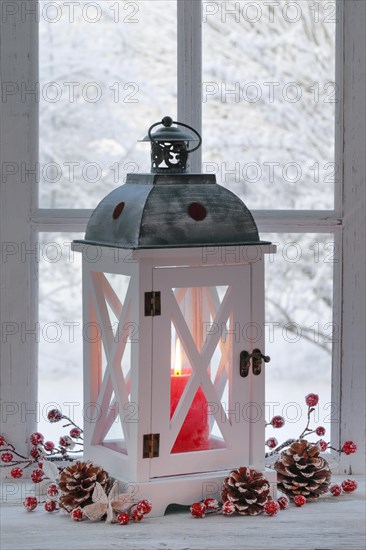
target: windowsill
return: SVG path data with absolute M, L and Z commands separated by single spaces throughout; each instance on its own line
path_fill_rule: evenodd
M 80 522 L 72 522 L 66 514 L 56 513 L 48 514 L 42 509 L 28 514 L 21 508 L 20 501 L 24 496 L 25 490 L 31 488 L 33 483 L 4 480 L 2 488 L 1 532 L 0 545 L 2 550 L 30 550 L 36 548 L 40 550 L 62 550 L 66 547 L 70 550 L 107 550 L 115 548 L 150 550 L 166 548 L 172 550 L 183 549 L 213 549 L 217 550 L 256 549 L 288 549 L 309 550 L 316 548 L 359 550 L 365 546 L 365 478 L 360 476 L 352 476 L 359 484 L 357 491 L 351 495 L 344 494 L 339 497 L 325 496 L 317 503 L 310 503 L 299 509 L 292 505 L 285 511 L 272 518 L 263 515 L 258 517 L 231 517 L 215 516 L 207 517 L 203 520 L 193 519 L 187 511 L 174 511 L 161 518 L 145 518 L 141 524 L 131 524 L 127 526 L 109 525 L 102 523 Z M 334 476 L 333 482 L 339 482 L 346 477 Z

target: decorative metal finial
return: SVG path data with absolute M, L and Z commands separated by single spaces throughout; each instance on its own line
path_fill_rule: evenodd
M 187 165 L 188 155 L 196 150 L 201 146 L 202 140 L 200 134 L 193 128 L 186 124 L 175 121 L 169 116 L 165 116 L 162 121 L 154 124 L 148 129 L 148 136 L 142 141 L 151 141 L 151 173 L 185 173 L 187 170 Z M 173 126 L 173 124 L 186 128 L 192 131 L 197 137 L 194 136 L 190 133 Z M 200 142 L 194 148 L 189 149 L 189 143 L 195 141 Z M 161 128 L 152 134 L 152 130 L 161 124 L 165 128 Z

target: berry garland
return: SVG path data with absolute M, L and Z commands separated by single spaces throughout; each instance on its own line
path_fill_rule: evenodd
M 303 440 L 313 433 L 321 438 L 326 434 L 326 429 L 322 426 L 318 426 L 313 429 L 310 426 L 312 415 L 319 401 L 319 396 L 313 392 L 305 396 L 305 402 L 308 407 L 307 416 L 307 423 L 304 429 L 297 439 L 289 439 L 280 444 L 275 436 L 268 438 L 264 444 L 271 450 L 265 454 L 266 458 L 279 455 L 282 450 L 287 448 L 297 441 Z M 237 506 L 229 500 L 227 500 L 221 504 L 213 498 L 193 503 L 190 509 L 192 517 L 197 518 L 202 518 L 212 514 L 221 514 L 226 516 L 238 513 Z M 276 502 L 268 495 L 267 500 L 259 512 L 269 516 L 276 516 L 280 510 L 284 510 L 289 507 L 290 501 L 286 496 L 280 496 Z M 345 441 L 340 449 L 336 449 L 323 439 L 319 439 L 315 444 L 318 446 L 320 451 L 324 452 L 328 449 L 333 449 L 339 453 L 352 454 L 357 451 L 357 445 L 352 441 Z M 346 479 L 340 485 L 334 484 L 329 487 L 329 492 L 334 496 L 339 496 L 343 493 L 350 493 L 358 489 L 356 480 Z M 268 422 L 266 422 L 266 426 L 271 426 L 276 429 L 282 428 L 285 424 L 285 420 L 281 415 L 276 415 Z M 297 507 L 303 507 L 307 502 L 306 498 L 302 495 L 298 495 L 293 498 L 293 504 Z M 244 467 L 232 471 L 230 475 L 246 468 Z M 244 493 L 248 492 L 246 487 Z M 264 491 L 260 489 L 259 494 Z
M 49 422 L 56 423 L 65 420 L 64 428 L 72 426 L 69 433 L 60 437 L 58 445 L 51 441 L 45 441 L 42 433 L 36 431 L 28 437 L 32 446 L 28 456 L 21 455 L 4 435 L 0 435 L 0 468 L 10 468 L 10 476 L 14 479 L 23 478 L 25 468 L 36 466 L 30 477 L 35 484 L 47 483 L 46 500 L 32 496 L 27 496 L 22 504 L 27 512 L 34 511 L 40 503 L 49 514 L 65 507 L 60 504 L 63 494 L 59 484 L 61 472 L 66 469 L 55 466 L 54 461 L 74 461 L 76 453 L 83 453 L 83 430 L 58 409 L 53 409 L 47 414 Z M 68 511 L 72 521 L 81 521 L 85 519 L 99 520 L 105 517 L 107 522 L 127 525 L 130 521 L 141 522 L 145 516 L 151 512 L 152 506 L 148 500 L 142 500 L 136 503 L 131 501 L 129 495 L 117 493 L 118 482 L 114 483 L 111 489 L 107 482 L 106 492 L 100 484 L 96 481 L 93 496 L 93 504 L 79 505 Z M 314 429 L 310 428 L 311 416 L 319 402 L 318 394 L 310 393 L 305 398 L 308 409 L 306 426 L 297 439 L 289 439 L 280 445 L 275 437 L 268 438 L 265 445 L 271 450 L 266 453 L 266 457 L 278 455 L 280 451 L 311 434 L 323 437 L 327 431 L 321 425 Z M 202 501 L 193 503 L 190 508 L 191 515 L 196 518 L 203 518 L 207 515 L 218 514 L 229 516 L 240 512 L 240 506 L 228 499 L 221 503 L 213 498 L 207 498 Z M 281 511 L 289 507 L 289 499 L 282 495 L 276 502 L 268 495 L 259 512 L 269 516 L 275 516 Z M 351 440 L 345 441 L 340 449 L 336 449 L 322 438 L 316 442 L 321 452 L 330 449 L 350 455 L 357 451 L 357 445 Z M 347 478 L 340 485 L 334 484 L 329 487 L 330 494 L 337 497 L 344 493 L 351 493 L 357 489 L 357 481 Z M 276 415 L 267 424 L 278 430 L 284 426 L 285 420 L 282 416 Z M 307 503 L 305 496 L 297 495 L 293 500 L 295 506 L 301 507 Z M 101 468 L 90 463 L 77 462 L 80 466 Z M 244 467 L 232 471 L 230 475 L 243 471 L 249 470 Z M 251 476 L 261 473 L 251 469 Z M 76 445 L 81 448 L 75 450 Z M 264 491 L 260 489 L 258 494 Z
M 121 525 L 126 525 L 132 520 L 135 522 L 141 522 L 145 516 L 151 512 L 152 508 L 151 502 L 145 499 L 137 502 L 133 502 L 129 493 L 118 494 L 118 481 L 115 481 L 107 496 L 99 483 L 95 483 L 93 498 L 93 503 L 88 505 L 76 507 L 69 512 L 70 519 L 78 522 L 88 519 L 96 521 L 106 518 L 106 523 L 117 523 Z M 49 485 L 47 491 L 47 499 L 43 502 L 41 502 L 34 496 L 27 496 L 23 502 L 24 509 L 28 512 L 32 512 L 37 508 L 38 504 L 43 503 L 44 510 L 49 513 L 59 511 L 62 506 L 60 500 L 63 494 L 58 481 Z M 54 477 L 56 473 L 52 474 L 52 467 L 47 460 L 45 463 L 45 469 Z M 90 463 L 84 463 L 90 466 L 94 466 Z
M 221 514 L 225 516 L 229 516 L 235 514 L 237 511 L 235 506 L 232 502 L 228 501 L 221 504 L 216 499 L 208 498 L 200 502 L 196 502 L 191 505 L 190 509 L 191 517 L 203 519 L 208 515 L 217 514 Z M 276 516 L 279 512 L 287 509 L 290 504 L 290 500 L 285 496 L 281 496 L 275 501 L 270 497 L 268 497 L 268 501 L 264 504 L 263 511 L 265 515 L 272 516 Z M 356 490 L 358 485 L 356 481 L 351 479 L 346 479 L 340 485 L 336 484 L 331 485 L 329 490 L 332 495 L 337 497 L 344 493 L 350 493 Z M 303 507 L 307 502 L 306 498 L 302 495 L 298 495 L 294 498 L 293 503 L 296 507 Z
M 132 501 L 130 493 L 119 494 L 117 480 L 111 488 L 109 474 L 99 467 L 90 462 L 75 462 L 76 454 L 83 452 L 83 430 L 58 409 L 51 409 L 47 416 L 49 423 L 67 422 L 62 427 L 71 427 L 69 433 L 60 436 L 58 446 L 52 441 L 46 441 L 42 433 L 36 431 L 28 437 L 31 446 L 28 456 L 21 455 L 4 435 L 0 435 L 0 468 L 10 468 L 10 476 L 14 479 L 22 479 L 27 468 L 37 466 L 30 474 L 30 478 L 39 488 L 36 495 L 26 497 L 23 502 L 24 509 L 28 512 L 34 511 L 39 505 L 43 505 L 44 510 L 50 514 L 61 509 L 69 513 L 71 520 L 78 521 L 89 519 L 95 521 L 105 518 L 108 523 L 115 523 L 126 526 L 130 521 L 141 522 L 144 517 L 151 512 L 152 506 L 148 500 Z M 76 487 L 73 494 L 73 487 L 66 489 L 62 482 L 64 474 L 76 469 L 76 478 L 81 472 L 94 474 L 88 480 L 92 482 L 90 491 L 94 490 L 93 494 L 87 493 L 83 503 L 69 510 L 63 504 L 66 492 L 68 497 L 77 501 L 80 495 L 80 487 Z M 62 468 L 56 466 L 55 461 L 72 461 L 76 466 Z M 98 481 L 104 479 L 106 492 L 103 487 Z M 79 445 L 79 449 L 74 448 Z
M 42 433 L 36 431 L 29 436 L 29 442 L 32 446 L 29 452 L 29 456 L 25 456 L 18 452 L 14 446 L 8 441 L 4 435 L 0 435 L 0 468 L 12 468 L 10 471 L 10 476 L 15 479 L 23 477 L 25 469 L 36 465 L 38 469 L 32 471 L 31 478 L 35 483 L 41 483 L 43 476 L 42 467 L 44 460 L 59 461 L 73 461 L 76 454 L 83 452 L 83 430 L 78 426 L 68 417 L 62 414 L 61 410 L 53 409 L 48 413 L 47 417 L 50 423 L 55 423 L 65 419 L 66 423 L 62 427 L 64 428 L 72 426 L 70 432 L 60 437 L 58 445 L 51 441 L 46 441 Z M 75 448 L 77 445 L 79 449 Z
M 313 433 L 322 438 L 326 433 L 326 429 L 322 426 L 318 426 L 314 429 L 310 428 L 311 416 L 319 402 L 319 396 L 314 393 L 309 393 L 305 398 L 305 402 L 308 407 L 307 416 L 307 422 L 306 426 L 300 435 L 295 439 L 289 439 L 279 445 L 277 438 L 273 437 L 268 438 L 265 443 L 267 447 L 271 450 L 265 454 L 266 458 L 279 454 L 280 451 L 288 447 L 296 441 L 306 438 Z M 320 438 L 316 443 L 322 452 L 324 452 L 329 449 L 348 455 L 355 453 L 357 450 L 357 445 L 352 441 L 348 441 L 344 442 L 341 448 L 337 449 L 331 446 L 330 442 L 327 442 Z M 276 415 L 268 422 L 266 422 L 266 426 L 272 426 L 273 428 L 280 429 L 285 425 L 285 420 L 281 415 Z

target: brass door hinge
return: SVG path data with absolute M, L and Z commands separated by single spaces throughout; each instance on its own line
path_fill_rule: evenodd
M 160 434 L 145 434 L 143 437 L 143 458 L 154 458 L 159 456 L 159 454 Z
M 145 292 L 145 316 L 156 316 L 161 315 L 161 292 L 157 292 L 153 291 L 151 292 Z

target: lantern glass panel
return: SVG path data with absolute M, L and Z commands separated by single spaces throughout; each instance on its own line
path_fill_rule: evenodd
M 101 282 L 101 288 L 105 301 L 109 322 L 109 326 L 112 332 L 111 335 L 114 343 L 121 343 L 123 351 L 121 361 L 121 365 L 124 377 L 128 376 L 130 370 L 131 350 L 131 343 L 127 329 L 131 330 L 132 325 L 130 321 L 130 312 L 127 312 L 124 324 L 120 327 L 119 320 L 121 317 L 126 300 L 126 297 L 130 282 L 130 276 L 111 273 L 98 274 L 102 277 Z M 99 326 L 101 338 L 103 342 L 103 352 L 102 370 L 103 376 L 105 371 L 107 363 L 107 358 L 104 347 L 108 345 L 106 337 L 103 341 L 103 328 Z
M 224 470 L 230 464 L 249 459 L 249 423 L 242 420 L 240 406 L 249 402 L 250 386 L 249 378 L 240 377 L 238 360 L 241 349 L 250 349 L 250 342 L 241 329 L 249 324 L 251 313 L 251 267 L 247 265 L 231 265 L 227 266 L 191 267 L 166 267 L 153 269 L 153 288 L 159 291 L 161 296 L 161 315 L 155 316 L 152 327 L 153 340 L 152 389 L 152 433 L 160 433 L 160 456 L 152 461 L 150 471 L 152 478 L 174 474 L 178 468 L 181 473 L 206 472 L 209 452 L 211 468 Z
M 226 443 L 214 415 L 215 410 L 220 408 L 220 417 L 222 421 L 229 422 L 226 412 L 228 403 L 228 381 L 230 376 L 232 349 L 232 315 L 226 320 L 222 320 L 219 326 L 215 321 L 224 299 L 232 289 L 228 286 L 221 285 L 208 287 L 178 288 L 173 289 L 175 299 L 179 306 L 186 325 L 190 329 L 190 333 L 185 342 L 181 341 L 173 319 L 171 323 L 171 363 L 170 420 L 172 420 L 179 404 L 186 411 L 185 403 L 189 389 L 189 383 L 194 384 L 193 378 L 194 368 L 194 353 L 198 352 L 202 356 L 205 352 L 205 346 L 210 346 L 210 338 L 215 336 L 220 331 L 220 336 L 210 359 L 206 360 L 206 368 L 215 396 L 214 402 L 207 399 L 205 393 L 200 385 L 195 394 L 172 449 L 172 453 L 206 450 L 226 447 Z
M 157 269 L 154 278 L 156 285 L 161 291 L 161 303 L 168 321 L 155 317 L 155 322 L 161 322 L 158 338 L 161 345 L 156 347 L 160 350 L 159 359 L 153 365 L 153 375 L 162 367 L 159 388 L 163 394 L 164 380 L 169 376 L 169 403 L 160 407 L 163 415 L 162 426 L 168 426 L 166 452 L 171 455 L 182 453 L 202 451 L 217 451 L 231 447 L 237 421 L 235 407 L 248 389 L 245 379 L 237 380 L 237 369 L 233 366 L 234 346 L 238 350 L 240 334 L 235 335 L 235 327 L 239 331 L 250 311 L 249 301 L 239 297 L 240 307 L 237 307 L 236 293 L 242 286 L 242 280 L 235 268 L 224 269 L 220 268 L 184 268 L 174 268 L 174 277 L 171 269 Z M 195 283 L 195 286 L 171 286 L 173 282 Z M 167 344 L 164 348 L 164 329 L 168 332 Z M 240 396 L 236 393 L 236 389 L 241 385 L 242 391 Z M 219 284 L 201 284 L 206 282 Z
M 99 380 L 99 392 L 96 409 L 96 416 L 93 439 L 97 443 L 127 455 L 127 423 L 131 405 L 131 337 L 134 325 L 131 321 L 130 276 L 112 273 L 91 272 L 91 286 L 94 299 L 93 304 L 94 322 L 97 328 L 99 338 L 92 342 L 94 346 L 94 352 L 97 356 L 100 368 L 98 372 Z

